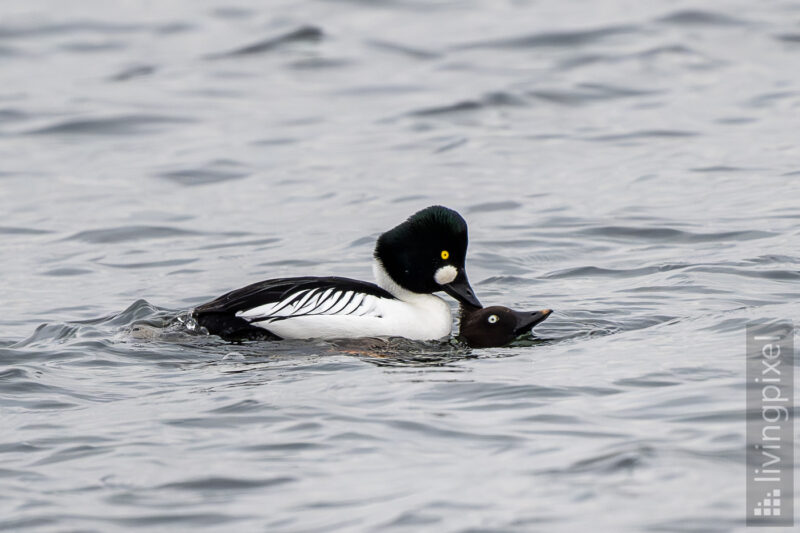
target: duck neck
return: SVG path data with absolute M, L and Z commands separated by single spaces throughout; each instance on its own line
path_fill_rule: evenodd
M 373 266 L 373 272 L 377 284 L 398 299 L 405 302 L 412 303 L 430 299 L 431 297 L 436 298 L 435 296 L 428 294 L 418 293 L 410 291 L 400 286 L 396 281 L 392 279 L 379 259 L 375 259 Z

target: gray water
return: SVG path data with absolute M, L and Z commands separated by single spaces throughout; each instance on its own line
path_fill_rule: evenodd
M 751 319 L 797 319 L 800 293 L 800 4 L 788 1 L 558 1 L 554 0 L 216 1 L 133 2 L 32 0 L 0 3 L 0 418 L 0 529 L 35 531 L 744 531 L 744 327 Z M 378 357 L 323 342 L 229 344 L 187 331 L 180 321 L 192 306 L 255 280 L 295 275 L 338 275 L 370 280 L 374 237 L 422 207 L 437 203 L 458 209 L 470 224 L 468 272 L 482 303 L 556 311 L 535 333 L 507 348 L 468 350 L 455 344 L 418 344 Z

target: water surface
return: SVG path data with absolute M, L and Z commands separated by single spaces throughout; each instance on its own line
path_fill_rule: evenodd
M 794 2 L 468 1 L 178 1 L 147 4 L 34 0 L 0 5 L 0 239 L 2 243 L 0 341 L 0 529 L 39 531 L 207 530 L 278 531 L 725 531 L 744 530 L 744 326 L 752 318 L 793 319 L 799 315 L 800 153 L 800 9 Z M 266 277 L 336 274 L 370 280 L 374 237 L 421 207 L 438 203 L 460 210 L 470 225 L 469 275 L 483 303 L 557 311 L 529 338 L 506 348 L 468 351 L 454 344 L 408 346 L 382 357 L 324 342 L 231 344 L 186 332 L 174 317 L 225 291 Z

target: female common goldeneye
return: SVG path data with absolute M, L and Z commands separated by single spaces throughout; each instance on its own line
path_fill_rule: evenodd
M 418 340 L 435 340 L 450 334 L 452 323 L 450 308 L 446 302 L 432 293 L 443 290 L 463 304 L 477 307 L 481 306 L 470 285 L 465 270 L 465 260 L 468 242 L 466 222 L 456 211 L 440 206 L 431 206 L 416 213 L 399 225 L 379 236 L 375 247 L 373 269 L 377 284 L 340 277 L 305 277 L 274 279 L 260 282 L 230 292 L 195 308 L 193 315 L 199 325 L 227 340 L 337 338 L 395 336 Z
M 461 304 L 459 335 L 464 338 L 469 346 L 479 348 L 504 346 L 520 335 L 529 331 L 536 325 L 543 321 L 553 312 L 549 308 L 534 312 L 519 312 L 503 306 L 493 306 L 482 308 Z

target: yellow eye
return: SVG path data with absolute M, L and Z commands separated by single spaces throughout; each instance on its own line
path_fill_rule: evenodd
M 450 255 L 448 251 L 447 250 L 443 250 L 441 253 L 441 257 L 443 260 L 447 260 L 448 259 Z

